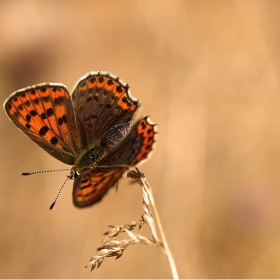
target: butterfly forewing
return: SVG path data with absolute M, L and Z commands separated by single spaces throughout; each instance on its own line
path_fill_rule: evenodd
M 54 157 L 63 162 L 69 164 L 73 164 L 77 153 L 78 141 L 77 129 L 76 129 L 72 105 L 67 89 L 62 84 L 41 84 L 14 92 L 4 103 L 4 107 L 8 116 L 15 124 L 22 131 L 42 148 Z
M 92 72 L 83 77 L 77 84 L 73 90 L 72 97 L 78 130 L 83 148 L 88 148 L 98 144 L 98 141 L 106 131 L 114 125 L 127 122 L 131 120 L 134 114 L 140 105 L 137 99 L 136 99 L 131 96 L 127 85 L 114 76 L 106 72 Z

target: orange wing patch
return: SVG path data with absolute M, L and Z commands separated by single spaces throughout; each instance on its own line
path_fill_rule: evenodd
M 73 164 L 76 150 L 77 133 L 73 133 L 75 125 L 73 111 L 71 111 L 71 103 L 68 91 L 61 84 L 43 84 L 20 90 L 14 93 L 6 100 L 4 104 L 7 113 L 10 118 L 21 130 L 41 147 L 53 156 L 62 161 L 69 164 Z
M 81 175 L 76 178 L 74 182 L 73 195 L 73 200 L 74 204 L 78 207 L 84 207 L 89 206 L 101 200 L 101 199 L 110 188 L 114 186 L 116 182 L 120 179 L 122 175 L 128 168 L 126 167 L 117 167 L 115 168 L 98 168 L 91 172 Z
M 154 143 L 155 143 L 155 136 L 156 132 L 155 125 L 150 121 L 148 117 L 146 117 L 141 120 L 137 127 L 138 133 L 143 138 L 143 142 L 141 148 L 136 157 L 132 162 L 131 164 L 132 166 L 136 164 L 147 157 L 148 154 L 152 151 Z

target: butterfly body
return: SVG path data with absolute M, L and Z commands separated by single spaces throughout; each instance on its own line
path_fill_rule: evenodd
M 78 207 L 84 207 L 92 205 L 101 199 L 108 190 L 115 185 L 125 171 L 147 158 L 153 147 L 156 133 L 155 126 L 148 117 L 132 120 L 141 103 L 130 94 L 129 87 L 117 77 L 107 72 L 89 72 L 78 81 L 70 95 L 66 87 L 62 84 L 46 83 L 33 86 L 17 91 L 10 95 L 4 103 L 4 108 L 11 121 L 32 140 L 52 156 L 66 164 L 72 165 L 70 178 L 74 178 L 73 195 L 73 202 Z

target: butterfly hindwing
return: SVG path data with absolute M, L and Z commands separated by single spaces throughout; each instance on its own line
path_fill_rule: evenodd
M 139 120 L 133 125 L 129 122 L 113 126 L 108 132 L 104 138 L 103 141 L 109 148 L 114 146 L 99 164 L 100 167 L 95 167 L 76 178 L 74 182 L 73 195 L 73 201 L 76 207 L 87 207 L 99 201 L 107 192 L 109 188 L 113 187 L 125 171 L 147 158 L 148 154 L 152 151 L 153 146 L 155 142 L 155 136 L 156 132 L 155 125 L 150 121 L 148 117 L 146 117 Z
M 68 164 L 73 164 L 77 153 L 78 138 L 77 136 L 74 117 L 73 110 L 69 94 L 65 86 L 61 84 L 42 84 L 30 87 L 15 92 L 5 101 L 4 106 L 5 110 L 11 121 L 31 139 L 51 155 L 61 161 Z
M 109 168 L 97 168 L 92 171 L 83 174 L 77 177 L 74 182 L 73 189 L 73 202 L 75 206 L 80 207 L 86 207 L 92 205 L 97 202 L 100 201 L 110 188 L 114 186 L 118 180 L 122 177 L 122 174 L 129 168 L 125 167 L 115 167 Z

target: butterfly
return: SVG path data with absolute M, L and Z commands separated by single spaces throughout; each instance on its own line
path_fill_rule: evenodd
M 4 103 L 4 108 L 11 121 L 24 133 L 39 146 L 52 156 L 64 163 L 72 166 L 69 178 L 74 179 L 73 190 L 73 202 L 75 206 L 80 207 L 90 206 L 101 200 L 108 190 L 115 185 L 126 171 L 146 159 L 153 149 L 156 135 L 156 126 L 147 116 L 134 120 L 134 116 L 140 106 L 140 102 L 130 94 L 129 86 L 117 77 L 107 72 L 100 71 L 87 73 L 76 84 L 71 94 L 63 84 L 55 83 L 44 83 L 22 89 L 11 94 Z

